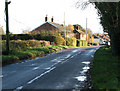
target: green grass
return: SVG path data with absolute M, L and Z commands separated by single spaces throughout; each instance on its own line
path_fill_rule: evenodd
M 8 55 L 2 55 L 2 64 L 5 65 L 14 63 L 19 61 L 33 57 L 42 56 L 46 55 L 44 54 L 55 52 L 59 50 L 68 48 L 70 47 L 64 46 L 60 46 L 62 45 L 58 46 L 50 46 L 46 47 L 34 48 L 30 48 L 25 51 L 21 51 L 16 53 L 11 53 Z
M 118 86 L 120 80 L 118 80 L 119 75 L 118 70 L 119 70 L 118 66 L 118 64 L 119 66 L 118 61 L 120 61 L 118 57 L 112 56 L 111 49 L 112 48 L 101 47 L 95 54 L 95 56 L 93 62 L 93 68 L 91 73 L 93 86 L 93 89 L 116 89 L 120 88 L 119 84 Z M 118 91 L 120 90 L 115 90 Z

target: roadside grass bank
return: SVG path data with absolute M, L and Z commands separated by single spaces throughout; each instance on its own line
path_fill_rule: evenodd
M 27 50 L 18 52 L 16 53 L 11 53 L 8 55 L 2 55 L 2 61 L 1 59 L 2 63 L 2 66 L 9 64 L 10 64 L 21 61 L 27 59 L 37 57 L 39 56 L 40 57 L 44 56 L 49 53 L 57 52 L 57 51 L 69 48 L 71 47 L 65 46 L 57 45 L 59 46 L 51 46 L 36 48 L 28 48 Z
M 92 80 L 93 89 L 96 89 L 96 91 L 98 90 L 99 91 L 120 91 L 120 83 L 119 85 L 120 79 L 120 70 L 119 72 L 120 68 L 120 58 L 112 55 L 111 48 L 109 48 L 105 46 L 103 47 L 102 47 L 98 50 L 96 52 L 94 57 L 92 70 L 91 74 Z

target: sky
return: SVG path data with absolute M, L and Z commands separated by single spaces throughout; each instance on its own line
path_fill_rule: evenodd
M 103 31 L 102 27 L 99 22 L 100 22 L 99 18 L 97 14 L 97 10 L 95 9 L 93 5 L 89 5 L 85 10 L 81 10 L 81 8 L 76 8 L 75 5 L 78 0 L 11 0 L 11 4 L 9 4 L 9 24 L 10 28 L 9 29 L 11 33 L 15 34 L 19 34 L 23 32 L 25 30 L 32 30 L 39 26 L 45 22 L 45 17 L 47 13 L 50 22 L 51 19 L 53 15 L 54 17 L 54 22 L 56 23 L 63 24 L 64 22 L 64 12 L 65 14 L 65 23 L 66 25 L 71 24 L 79 24 L 84 28 L 86 28 L 86 18 L 88 19 L 87 26 L 87 27 L 91 29 L 93 33 L 103 33 Z M 0 0 L 0 25 L 2 25 L 5 32 L 5 15 L 4 11 L 5 7 L 5 0 Z

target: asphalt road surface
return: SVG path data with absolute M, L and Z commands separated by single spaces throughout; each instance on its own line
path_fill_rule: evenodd
M 9 65 L 6 66 L 2 68 L 2 76 L 0 76 L 2 79 L 2 89 L 13 89 L 14 91 L 18 91 L 22 89 L 75 89 L 79 87 L 84 87 L 84 84 L 79 85 L 81 84 L 79 83 L 84 83 L 87 79 L 85 75 L 89 68 L 90 69 L 89 65 L 92 61 L 95 51 L 100 48 L 98 47 L 86 47 L 82 48 L 75 48 L 59 51 L 60 52 L 50 54 L 44 57 L 38 58 L 38 57 L 34 59 L 30 60 L 26 60 L 21 62 Z

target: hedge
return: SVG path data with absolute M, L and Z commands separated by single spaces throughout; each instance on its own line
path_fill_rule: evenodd
M 48 34 L 43 33 L 39 34 L 33 34 L 35 35 L 31 34 L 11 34 L 10 36 L 10 40 L 43 40 L 53 42 L 57 45 L 61 45 L 64 44 L 64 40 L 65 41 L 63 37 L 62 39 L 62 36 L 55 34 L 57 35 L 50 33 L 52 34 Z M 6 36 L 4 35 L 2 35 L 2 40 L 6 40 Z
M 89 43 L 85 40 L 81 40 L 77 39 L 77 45 L 78 47 L 87 46 L 88 44 Z
M 10 43 L 10 52 L 14 53 L 27 50 L 29 48 L 37 48 L 46 46 L 50 46 L 50 42 L 49 41 L 45 41 L 31 40 L 26 40 L 28 41 L 24 40 L 11 40 Z M 4 40 L 2 40 L 2 53 L 5 54 L 6 52 L 6 41 Z

